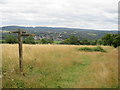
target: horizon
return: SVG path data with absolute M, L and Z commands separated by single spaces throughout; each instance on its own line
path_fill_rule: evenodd
M 1 26 L 0 24 L 0 28 L 5 27 L 9 27 L 9 26 L 13 27 L 11 26 L 15 27 L 13 26 L 22 27 L 32 27 L 30 28 L 42 27 L 55 28 L 62 28 L 75 29 L 80 29 L 89 30 L 102 31 L 118 31 L 120 30 L 115 30 L 105 29 L 101 30 L 103 29 L 96 29 L 86 28 L 82 28 L 72 27 L 68 27 L 56 26 L 47 26 L 35 25 L 37 26 L 33 25 L 35 26 L 31 25 L 3 25 Z

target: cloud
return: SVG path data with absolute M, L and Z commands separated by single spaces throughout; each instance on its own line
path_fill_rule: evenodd
M 118 0 L 77 0 L 1 0 L 0 3 L 0 10 L 2 17 L 2 25 L 31 25 L 36 26 L 34 25 L 47 26 L 53 26 L 72 27 L 83 28 L 102 29 L 104 30 L 105 29 L 117 30 L 117 25 L 118 19 L 117 21 L 118 13 Z

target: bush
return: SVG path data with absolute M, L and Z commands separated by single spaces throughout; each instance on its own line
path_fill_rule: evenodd
M 97 51 L 106 52 L 102 47 L 98 46 L 98 47 L 93 48 L 93 51 Z
M 92 51 L 101 52 L 106 52 L 102 47 L 98 46 L 98 47 L 91 48 L 87 47 L 83 47 L 78 49 L 78 50 L 83 51 L 87 51 L 94 52 Z
M 92 49 L 88 47 L 82 47 L 84 48 L 80 48 L 77 50 L 86 51 L 92 51 Z

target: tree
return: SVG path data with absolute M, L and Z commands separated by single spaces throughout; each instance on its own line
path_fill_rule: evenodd
M 65 39 L 62 43 L 61 41 L 61 44 L 70 44 L 70 38 Z
M 110 45 L 111 47 L 113 40 L 113 34 L 106 34 L 103 38 L 102 36 L 103 45 Z
M 53 42 L 53 40 L 51 39 L 47 39 L 47 43 L 50 44 L 54 43 Z
M 120 46 L 120 34 L 106 34 L 102 39 L 103 45 L 108 45 L 112 46 L 116 48 L 116 47 Z
M 35 41 L 33 37 L 31 36 L 30 36 L 26 38 L 23 42 L 27 44 L 35 44 Z
M 115 48 L 119 46 L 120 46 L 120 34 L 112 36 L 114 37 L 113 43 L 112 44 L 114 48 L 115 46 Z
M 84 45 L 90 45 L 90 42 L 86 39 L 85 39 L 81 41 L 81 44 Z
M 71 37 L 67 39 L 62 42 L 64 44 L 68 44 L 79 45 L 80 43 L 80 42 L 77 37 L 73 36 L 71 36 Z
M 42 44 L 49 44 L 53 43 L 53 40 L 51 39 L 41 39 L 40 42 Z
M 104 42 L 100 39 L 98 39 L 97 42 L 97 44 L 102 45 L 103 43 Z
M 41 44 L 47 44 L 47 41 L 44 39 L 42 39 L 40 40 Z
M 7 35 L 5 38 L 5 42 L 11 44 L 17 43 L 18 41 L 16 37 L 12 35 Z

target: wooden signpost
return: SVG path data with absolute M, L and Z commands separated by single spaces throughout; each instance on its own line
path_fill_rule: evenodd
M 18 38 L 19 52 L 19 65 L 21 74 L 25 74 L 23 72 L 23 64 L 22 63 L 23 59 L 23 55 L 22 42 L 22 36 L 35 36 L 35 34 L 28 34 L 27 32 L 20 29 L 17 29 L 17 31 L 12 31 L 9 33 L 17 33 L 18 34 Z

